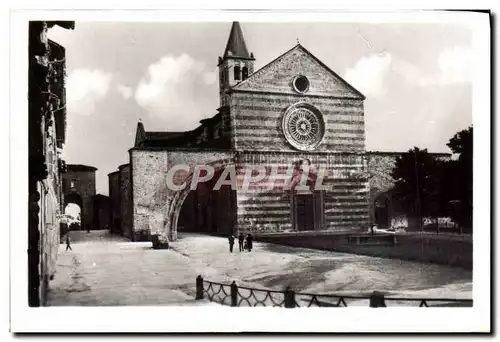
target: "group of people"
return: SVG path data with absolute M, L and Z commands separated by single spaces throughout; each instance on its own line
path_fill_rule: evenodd
M 253 247 L 253 238 L 251 234 L 247 234 L 246 238 L 241 232 L 238 236 L 239 252 L 246 251 L 251 252 L 251 251 Z M 233 247 L 235 243 L 235 237 L 231 234 L 228 240 L 229 240 L 229 249 L 232 254 L 233 251 Z

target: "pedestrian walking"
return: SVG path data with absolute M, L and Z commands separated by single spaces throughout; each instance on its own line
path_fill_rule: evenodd
M 231 253 L 233 252 L 233 248 L 235 241 L 235 239 L 233 235 L 230 235 L 229 240 L 229 249 Z
M 240 233 L 238 236 L 239 250 L 240 252 L 244 251 L 244 237 L 243 233 Z
M 246 239 L 247 243 L 247 247 L 249 252 L 251 252 L 251 251 L 253 247 L 253 238 L 251 234 L 248 234 Z
M 67 233 L 66 236 L 66 251 L 67 251 L 69 250 L 67 249 L 72 250 L 70 243 L 69 233 Z

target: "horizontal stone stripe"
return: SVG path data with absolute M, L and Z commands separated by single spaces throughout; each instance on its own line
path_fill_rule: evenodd
M 259 220 L 262 222 L 288 223 L 292 221 L 291 220 L 290 216 L 282 216 L 270 217 L 266 215 L 245 214 L 244 216 L 240 216 L 238 220 L 238 224 L 242 223 L 246 223 L 252 225 L 253 224 L 249 222 L 247 223 L 246 221 L 246 220 L 253 219 Z
M 232 118 L 238 121 L 251 119 L 256 120 L 272 120 L 270 119 L 279 120 L 286 111 L 286 108 L 273 108 L 257 106 L 239 107 Z M 363 110 L 358 108 L 337 108 L 333 107 L 320 110 L 325 120 L 334 121 L 343 121 L 347 123 L 363 123 L 364 119 Z
M 236 129 L 241 132 L 241 130 L 246 129 L 257 129 L 261 131 L 268 132 L 279 131 L 281 134 L 282 130 L 281 120 L 274 118 L 267 118 L 255 120 L 254 118 L 248 118 L 250 119 L 239 120 Z M 366 134 L 363 122 L 354 123 L 350 122 L 346 122 L 326 121 L 326 134 L 347 133 Z
M 272 127 L 264 127 L 260 125 L 239 125 L 237 128 L 237 133 L 241 136 L 260 136 L 265 135 L 268 137 L 280 137 L 284 136 L 280 126 Z M 325 131 L 325 140 L 332 136 L 339 138 L 344 137 L 353 139 L 365 134 L 365 129 L 343 129 L 331 128 L 327 127 Z
M 298 156 L 291 158 L 270 157 L 267 155 L 258 156 L 257 154 L 253 156 L 242 156 L 236 161 L 235 166 L 236 170 L 245 170 L 245 168 L 255 165 L 262 165 L 268 168 L 269 172 L 271 171 L 271 167 L 279 167 L 278 172 L 284 172 L 294 165 L 294 162 L 305 158 L 310 159 L 314 167 L 319 171 L 319 167 L 329 170 L 334 170 L 342 168 L 350 168 L 354 171 L 362 171 L 365 165 L 358 163 L 358 158 L 352 158 L 352 160 L 348 162 L 344 160 L 336 160 L 336 163 L 329 163 L 327 158 L 320 158 L 304 155 L 306 156 Z
M 244 113 L 246 114 L 237 116 L 236 119 L 238 123 L 238 126 L 242 125 L 259 126 L 268 126 L 263 124 L 275 123 L 275 125 L 281 125 L 281 119 L 282 113 L 274 112 L 268 112 L 270 113 L 262 116 L 262 112 L 256 113 L 252 116 L 249 111 Z M 329 116 L 324 116 L 324 120 L 327 125 L 336 127 L 340 128 L 344 128 L 348 129 L 352 127 L 358 127 L 364 125 L 365 121 L 363 116 L 359 115 L 348 115 L 344 113 L 340 116 L 336 118 Z
M 345 210 L 368 210 L 369 206 L 367 201 L 365 202 L 348 202 L 338 203 L 325 201 L 324 206 L 329 209 L 334 210 L 340 211 Z
M 274 193 L 276 194 L 262 193 L 254 193 L 238 191 L 237 197 L 237 201 L 239 202 L 247 200 L 250 200 L 258 198 L 259 200 L 270 201 L 279 201 L 285 194 L 284 192 Z
M 338 202 L 340 203 L 354 201 L 364 201 L 368 198 L 366 196 L 358 195 L 343 195 L 331 196 L 331 195 L 327 197 L 325 195 L 324 198 L 326 200 Z
M 329 222 L 325 222 L 325 226 L 328 227 L 341 227 L 361 225 L 366 226 L 367 229 L 371 221 L 368 219 L 361 218 L 357 218 L 355 219 L 337 220 Z
M 288 143 L 284 135 L 281 131 L 251 129 L 249 130 L 238 130 L 236 134 L 242 139 L 241 143 L 247 143 L 256 141 L 261 142 L 265 142 L 268 144 L 278 143 L 279 144 Z M 364 134 L 360 133 L 349 133 L 339 132 L 330 134 L 327 132 L 320 146 L 327 145 L 344 145 L 348 146 L 353 145 L 360 146 L 364 146 L 365 142 Z
M 295 167 L 294 162 L 296 161 L 291 160 L 286 163 L 275 163 L 267 161 L 250 160 L 247 162 L 240 162 L 235 167 L 237 179 L 243 179 L 247 174 L 256 177 L 262 173 L 261 171 L 265 172 L 266 179 L 272 176 L 274 180 L 287 175 L 291 175 Z M 313 162 L 317 176 L 330 181 L 345 182 L 351 182 L 366 183 L 365 178 L 361 178 L 364 174 L 362 165 L 342 164 L 327 165 L 326 163 L 317 163 Z M 338 173 L 341 177 L 335 177 Z M 357 177 L 351 177 L 352 174 Z
M 325 203 L 325 209 L 326 211 L 327 209 L 329 213 L 339 213 L 339 214 L 351 212 L 356 212 L 365 213 L 370 211 L 370 208 L 368 207 L 368 203 L 362 203 L 354 204 L 354 203 L 350 205 L 349 204 L 345 204 L 342 206 L 334 206 L 326 205 L 328 203 Z
M 239 137 L 238 145 L 245 146 L 254 149 L 259 149 L 264 146 L 264 151 L 272 151 L 277 148 L 288 148 L 288 143 L 283 136 L 267 136 L 260 134 L 240 134 Z M 347 138 L 341 139 L 330 136 L 325 138 L 317 148 L 320 151 L 324 151 L 330 149 L 334 150 L 336 148 L 360 148 L 364 150 L 365 146 L 365 140 L 363 136 L 356 138 Z M 291 151 L 296 151 L 290 148 Z M 255 147 L 251 146 L 255 144 Z M 355 151 L 360 152 L 362 151 Z
M 242 209 L 242 210 L 246 211 L 263 210 L 276 210 L 281 211 L 286 210 L 290 210 L 291 205 L 290 205 L 289 201 L 282 201 L 280 202 L 260 202 L 254 203 L 252 202 L 238 203 L 238 210 Z
M 245 120 L 255 120 L 280 121 L 287 108 L 275 109 L 275 110 L 264 107 L 253 107 L 249 106 L 246 110 L 241 110 L 245 108 L 240 108 L 235 114 L 232 119 L 239 123 Z M 361 124 L 365 123 L 363 110 L 359 109 L 349 109 L 347 108 L 342 110 L 337 110 L 333 109 L 327 110 L 320 110 L 323 116 L 324 122 L 335 122 L 339 121 L 352 124 Z
M 283 95 L 283 96 L 272 94 L 240 94 L 242 93 L 233 95 L 236 107 L 247 106 L 255 106 L 259 105 L 266 108 L 273 107 L 283 108 L 299 102 L 306 102 L 315 106 L 323 106 L 336 107 L 340 108 L 345 107 L 363 108 L 363 104 L 362 100 L 335 99 L 331 98 L 315 98 L 304 101 L 293 96 Z
M 269 208 L 269 210 L 260 210 L 254 209 L 256 210 L 247 210 L 249 209 L 242 210 L 238 209 L 238 215 L 262 215 L 268 217 L 282 217 L 284 216 L 291 217 L 291 211 L 288 207 L 288 209 L 281 209 L 279 210 L 275 208 Z
M 363 219 L 369 219 L 369 217 L 368 212 L 364 213 L 352 213 L 341 215 L 337 215 L 333 213 L 325 213 L 325 217 L 330 221 L 328 222 L 335 221 L 340 222 L 356 220 Z
M 343 217 L 349 217 L 358 215 L 363 217 L 367 217 L 369 213 L 369 212 L 368 208 L 362 208 L 364 209 L 359 208 L 345 209 L 340 210 L 338 209 L 326 208 L 325 211 L 325 216 L 334 217 L 334 216 Z
M 369 203 L 368 199 L 366 198 L 360 198 L 362 199 L 353 198 L 355 199 L 347 198 L 339 200 L 338 198 L 336 199 L 324 200 L 325 209 L 326 208 L 333 208 L 348 207 L 353 206 L 357 207 L 361 207 L 363 206 L 368 207 Z
M 288 149 L 288 143 L 283 139 L 277 137 L 273 137 L 251 136 L 245 135 L 240 137 L 241 140 L 237 143 L 238 148 L 245 147 L 253 149 L 260 149 L 266 151 L 272 151 L 278 148 L 283 148 L 284 143 Z M 332 138 L 330 139 L 325 139 L 317 149 L 321 151 L 347 151 L 354 150 L 357 152 L 362 152 L 365 148 L 365 140 L 360 138 L 360 139 L 345 141 Z M 290 151 L 296 151 L 290 148 Z

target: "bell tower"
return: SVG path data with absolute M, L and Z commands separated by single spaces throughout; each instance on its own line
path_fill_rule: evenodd
M 255 59 L 253 53 L 249 53 L 247 48 L 239 22 L 233 22 L 228 41 L 224 53 L 223 57 L 219 57 L 218 65 L 219 71 L 219 82 L 220 106 L 223 107 L 229 105 L 229 101 L 227 92 L 231 87 L 244 80 L 254 72 L 254 63 Z

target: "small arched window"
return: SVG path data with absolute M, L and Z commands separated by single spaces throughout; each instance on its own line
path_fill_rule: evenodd
M 234 80 L 239 80 L 241 79 L 240 74 L 240 68 L 239 66 L 235 66 L 234 69 Z
M 248 69 L 245 65 L 242 69 L 242 80 L 246 80 L 244 79 L 248 78 Z

